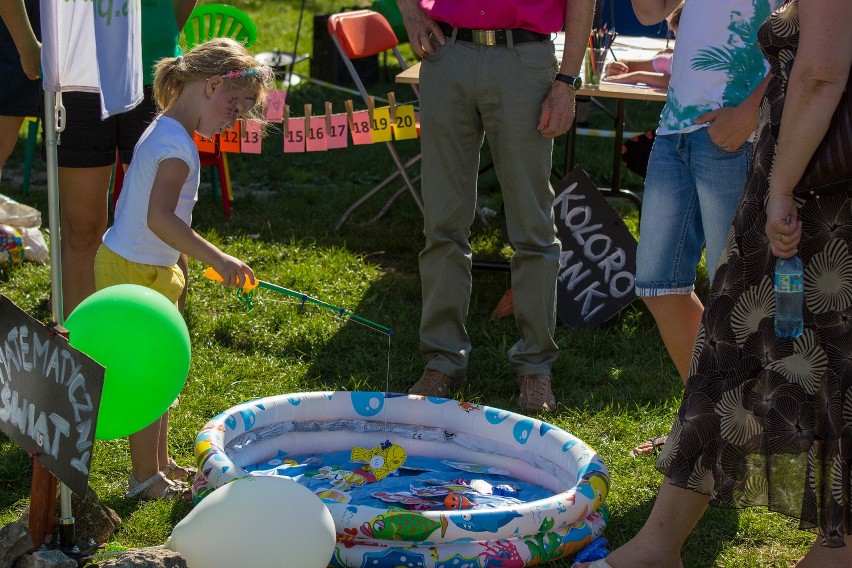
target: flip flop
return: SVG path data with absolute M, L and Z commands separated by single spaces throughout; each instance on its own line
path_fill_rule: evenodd
M 174 459 L 170 458 L 168 464 L 161 470 L 170 480 L 180 482 L 191 483 L 197 473 L 197 469 L 190 466 L 181 466 L 176 463 Z M 183 471 L 183 476 L 179 473 Z
M 164 499 L 181 501 L 186 502 L 191 499 L 191 492 L 186 486 L 168 479 L 162 471 L 158 471 L 146 480 L 140 482 L 131 473 L 129 477 L 129 489 L 125 496 L 127 499 L 148 500 Z M 152 494 L 148 493 L 149 489 L 158 482 L 164 482 L 165 487 L 158 493 Z
M 640 455 L 658 454 L 660 450 L 666 442 L 668 437 L 668 433 L 654 436 L 641 445 L 636 447 L 630 452 L 630 456 L 634 458 Z

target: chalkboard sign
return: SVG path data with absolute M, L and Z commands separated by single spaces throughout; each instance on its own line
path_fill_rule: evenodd
M 594 327 L 606 321 L 632 302 L 635 297 L 636 242 L 619 215 L 609 204 L 583 169 L 577 165 L 555 188 L 556 197 L 554 207 L 558 235 L 562 246 L 557 284 L 557 312 L 561 321 L 567 326 Z
M 66 339 L 27 314 L 0 293 L 0 430 L 30 453 L 36 454 L 42 465 L 79 496 L 86 495 L 97 417 L 103 385 L 105 369 L 91 358 L 70 346 Z

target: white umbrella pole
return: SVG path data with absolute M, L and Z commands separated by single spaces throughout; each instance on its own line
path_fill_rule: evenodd
M 62 121 L 61 114 L 63 110 L 60 92 L 57 105 L 57 93 L 45 90 L 44 142 L 46 151 L 46 159 L 51 270 L 51 305 L 53 320 L 60 325 L 64 324 L 64 310 L 62 298 L 60 227 L 60 209 L 58 183 L 58 170 L 57 155 L 58 133 L 62 130 L 56 126 Z M 71 503 L 71 492 L 69 487 L 60 482 L 60 509 L 59 530 L 60 548 L 64 550 L 79 550 L 75 545 L 74 524 Z
M 56 93 L 47 90 L 43 93 L 45 98 L 44 139 L 46 153 L 49 229 L 51 269 L 51 305 L 53 319 L 61 326 L 64 322 L 62 294 L 60 233 L 60 217 L 58 179 L 57 148 L 57 119 L 59 112 L 56 103 Z

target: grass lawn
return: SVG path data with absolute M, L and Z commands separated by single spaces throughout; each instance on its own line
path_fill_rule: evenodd
M 382 145 L 299 155 L 281 153 L 280 131 L 273 131 L 260 156 L 243 155 L 230 157 L 235 197 L 233 219 L 227 223 L 206 182 L 194 214 L 194 228 L 227 252 L 247 261 L 260 278 L 313 296 L 395 329 L 391 339 L 351 321 L 341 322 L 321 308 L 304 308 L 273 292 L 259 291 L 253 311 L 247 311 L 233 296 L 202 276 L 203 266 L 192 260 L 186 315 L 193 348 L 191 370 L 178 407 L 171 414 L 170 445 L 179 463 L 191 463 L 196 432 L 214 415 L 246 399 L 292 392 L 326 390 L 405 390 L 421 373 L 424 362 L 418 351 L 420 296 L 417 255 L 422 245 L 422 218 L 408 195 L 402 196 L 383 220 L 368 223 L 389 193 L 370 201 L 337 233 L 332 228 L 347 206 L 394 167 Z M 661 478 L 650 457 L 631 459 L 627 453 L 640 441 L 668 430 L 684 390 L 648 313 L 638 301 L 614 318 L 596 329 L 558 328 L 556 337 L 562 353 L 552 372 L 559 410 L 548 420 L 593 445 L 609 467 L 611 522 L 605 534 L 615 546 L 634 535 L 650 511 Z M 813 537 L 797 530 L 793 520 L 757 509 L 744 511 L 711 510 L 704 517 L 683 551 L 685 567 L 788 566 L 807 549 Z M 492 320 L 488 315 L 510 284 L 507 272 L 475 271 L 468 324 L 473 345 L 468 382 L 457 398 L 516 411 L 514 378 L 505 353 L 517 338 L 513 319 Z M 95 443 L 90 483 L 100 498 L 120 515 L 123 523 L 114 541 L 132 547 L 162 544 L 190 507 L 168 502 L 133 503 L 124 499 L 130 463 L 127 442 L 123 439 Z M 0 267 L 0 291 L 38 320 L 49 321 L 50 267 L 30 264 Z M 249 12 L 258 24 L 260 40 L 251 50 L 292 49 L 300 1 L 243 0 L 231 2 Z M 17 518 L 28 505 L 30 459 L 16 444 L 0 434 L 0 526 Z M 0 193 L 41 209 L 47 227 L 47 191 L 37 171 L 35 185 L 26 196 L 20 192 L 20 165 L 23 161 L 23 139 L 5 168 Z M 601 186 L 606 183 L 611 161 L 611 139 L 579 138 L 576 158 Z M 476 221 L 472 238 L 476 259 L 503 260 L 510 254 L 498 219 L 487 227 Z M 290 94 L 294 110 L 309 102 L 318 110 L 329 99 L 340 113 L 346 95 L 307 83 Z M 627 131 L 653 128 L 660 105 L 630 102 Z M 311 51 L 312 13 L 328 13 L 340 8 L 329 0 L 310 1 L 298 51 Z M 500 212 L 499 187 L 493 172 L 480 179 L 482 204 Z M 410 96 L 407 88 L 391 84 L 396 68 L 390 67 L 384 83 L 370 87 L 377 95 L 396 89 L 400 101 Z M 637 212 L 627 203 L 615 203 L 633 231 L 637 232 Z M 595 106 L 588 117 L 592 127 L 611 128 L 611 121 Z M 624 176 L 625 187 L 641 192 L 642 180 L 628 172 Z M 404 158 L 417 152 L 417 141 L 396 144 Z M 309 74 L 306 61 L 296 71 Z

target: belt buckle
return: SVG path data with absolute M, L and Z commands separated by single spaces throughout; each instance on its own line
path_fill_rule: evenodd
M 472 34 L 472 42 L 479 45 L 488 46 L 492 46 L 496 45 L 496 30 L 479 30 L 475 29 L 471 30 Z

